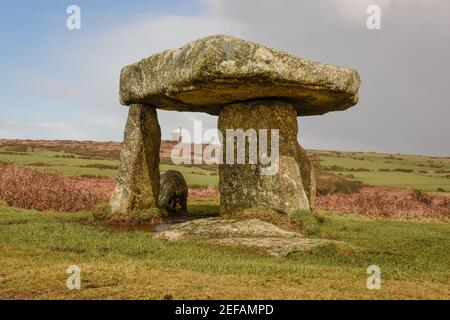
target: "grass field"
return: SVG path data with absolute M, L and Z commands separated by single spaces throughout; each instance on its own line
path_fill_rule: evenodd
M 340 298 L 406 298 L 419 299 L 450 298 L 450 225 L 445 223 L 432 223 L 378 220 L 352 216 L 343 217 L 332 213 L 322 213 L 325 220 L 315 234 L 310 236 L 343 241 L 343 246 L 332 245 L 306 253 L 292 255 L 286 258 L 274 258 L 248 249 L 219 247 L 188 241 L 174 243 L 152 239 L 149 233 L 141 231 L 129 232 L 118 232 L 80 224 L 79 221 L 91 216 L 91 213 L 64 214 L 47 212 L 41 213 L 4 207 L 0 211 L 0 256 L 2 268 L 0 275 L 0 298 L 84 298 L 149 298 L 153 299 L 208 298 L 263 298 L 267 299 Z M 78 265 L 82 271 L 82 291 L 69 291 L 64 284 L 67 278 L 66 270 L 69 265 Z M 367 267 L 374 264 L 379 265 L 382 273 L 382 290 L 370 290 L 366 289 Z M 190 208 L 195 211 L 196 203 Z
M 41 212 L 10 207 L 0 201 L 0 299 L 52 299 L 131 299 L 324 299 L 450 299 L 450 225 L 445 218 L 422 220 L 390 219 L 320 211 L 324 221 L 306 233 L 308 237 L 335 240 L 330 244 L 307 252 L 292 254 L 286 257 L 273 257 L 259 251 L 237 247 L 223 247 L 192 241 L 169 242 L 153 239 L 147 228 L 114 229 L 95 221 L 96 211 L 70 213 L 49 211 Z M 413 156 L 323 151 L 309 151 L 321 172 L 363 181 L 367 185 L 411 188 L 435 192 L 440 187 L 442 195 L 450 192 L 450 159 Z M 44 171 L 52 171 L 67 175 L 115 178 L 117 171 L 118 159 L 98 156 L 89 159 L 86 149 L 79 153 L 38 148 L 12 149 L 2 146 L 0 150 L 0 161 Z M 161 172 L 172 169 L 181 171 L 190 185 L 216 186 L 218 181 L 217 168 L 201 166 L 176 166 L 162 162 Z M 196 217 L 218 215 L 219 203 L 217 198 L 189 199 L 189 213 Z M 67 290 L 67 268 L 71 265 L 80 266 L 82 274 L 82 290 Z M 382 283 L 380 290 L 369 290 L 366 286 L 368 275 L 366 271 L 370 265 L 380 266 Z
M 115 178 L 117 174 L 117 169 L 108 169 L 107 167 L 118 167 L 119 160 L 99 159 L 86 159 L 69 153 L 69 154 L 59 151 L 51 151 L 39 149 L 35 149 L 25 152 L 16 152 L 16 153 L 5 151 L 5 148 L 0 148 L 0 161 L 7 162 L 26 167 L 30 167 L 42 171 L 49 171 L 61 173 L 65 175 L 105 177 L 110 178 Z M 161 164 L 160 168 L 162 173 L 168 170 L 173 169 L 180 171 L 184 176 L 188 184 L 193 184 L 209 186 L 213 186 L 218 184 L 218 175 L 213 171 L 195 167 L 190 167 L 178 166 L 167 164 Z M 99 168 L 102 166 L 107 168 Z
M 450 158 L 440 158 L 404 155 L 394 155 L 370 153 L 333 152 L 319 151 L 309 151 L 319 164 L 334 174 L 352 174 L 355 180 L 359 180 L 368 185 L 411 188 L 427 191 L 435 191 L 439 188 L 450 193 Z M 77 175 L 115 178 L 117 171 L 114 167 L 118 167 L 119 161 L 111 159 L 87 159 L 78 155 L 61 151 L 51 151 L 43 149 L 30 148 L 25 152 L 14 152 L 8 151 L 8 147 L 0 147 L 0 161 L 8 162 L 22 166 L 29 167 L 43 171 L 53 171 L 68 175 Z M 171 169 L 180 170 L 190 185 L 216 186 L 218 182 L 218 176 L 216 171 L 192 166 L 177 166 L 169 164 L 161 164 L 161 173 Z
M 439 158 L 419 156 L 378 154 L 374 153 L 312 152 L 318 156 L 320 164 L 334 173 L 351 174 L 357 179 L 368 185 L 381 186 L 412 188 L 428 191 L 435 191 L 440 188 L 450 192 L 450 158 Z

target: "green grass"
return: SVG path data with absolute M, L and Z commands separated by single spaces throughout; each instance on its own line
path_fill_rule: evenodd
M 41 171 L 50 171 L 60 173 L 66 175 L 83 175 L 87 174 L 97 176 L 101 176 L 115 178 L 117 170 L 106 169 L 88 168 L 82 166 L 99 164 L 110 165 L 117 165 L 119 162 L 112 160 L 90 159 L 83 159 L 78 157 L 72 158 L 63 158 L 62 155 L 71 155 L 61 152 L 36 149 L 32 151 L 29 151 L 27 155 L 19 154 L 0 154 L 0 160 L 18 165 L 35 169 Z M 47 166 L 32 166 L 37 163 L 43 163 Z
M 372 172 L 351 172 L 355 178 L 368 185 L 411 188 L 429 191 L 436 191 L 439 187 L 450 193 L 450 179 L 446 177 L 450 172 L 450 159 L 407 155 L 391 155 L 379 153 L 362 153 L 322 151 L 311 151 L 310 153 L 319 157 L 321 165 L 326 167 L 337 166 L 344 168 L 344 171 L 332 171 L 337 174 L 341 173 L 346 174 L 350 169 L 365 168 Z M 43 171 L 52 171 L 68 175 L 84 175 L 115 178 L 118 170 L 110 169 L 88 168 L 84 166 L 99 164 L 112 166 L 118 165 L 118 161 L 112 160 L 90 159 L 83 159 L 77 156 L 73 158 L 63 158 L 62 156 L 72 155 L 61 152 L 38 149 L 29 149 L 27 154 L 18 153 L 14 154 L 0 154 L 0 161 L 5 161 Z M 168 170 L 177 170 L 181 172 L 189 185 L 218 186 L 218 174 L 212 170 L 208 170 L 203 167 L 161 164 L 160 168 L 162 173 Z M 392 172 L 397 169 L 412 169 L 411 173 Z M 43 163 L 47 166 L 32 166 L 37 163 Z M 449 171 L 449 173 L 435 173 L 439 170 Z M 383 173 L 380 169 L 388 169 L 392 171 Z M 0 151 L 7 151 L 4 147 Z M 422 174 L 418 171 L 427 171 Z
M 445 176 L 450 174 L 450 159 L 407 155 L 393 155 L 374 153 L 361 153 L 341 152 L 313 151 L 310 153 L 318 156 L 323 167 L 328 168 L 335 166 L 342 167 L 344 170 L 332 170 L 333 173 L 352 174 L 357 179 L 368 185 L 379 186 L 411 188 L 427 191 L 435 191 L 439 187 L 450 192 L 450 179 Z M 401 169 L 414 170 L 407 173 L 393 171 Z M 370 170 L 370 172 L 357 171 L 351 170 L 360 168 Z M 449 173 L 440 174 L 435 172 L 439 170 L 449 171 Z M 388 172 L 378 170 L 388 168 Z M 420 172 L 421 171 L 426 171 L 426 173 Z
M 446 158 L 436 158 L 420 156 L 402 155 L 395 155 L 372 153 L 356 153 L 343 152 L 339 153 L 339 157 L 336 156 L 334 152 L 317 152 L 320 156 L 323 165 L 337 165 L 349 168 L 357 168 L 361 167 L 373 170 L 377 170 L 381 168 L 394 169 L 399 169 L 404 168 L 416 170 L 426 170 L 433 171 L 440 168 L 450 170 L 450 159 Z
M 369 219 L 358 216 L 341 216 L 336 214 L 321 212 L 324 221 L 314 233 L 314 237 L 325 238 L 343 242 L 343 246 L 332 245 L 306 253 L 295 254 L 285 258 L 275 258 L 245 248 L 230 248 L 207 245 L 193 241 L 169 242 L 152 239 L 149 233 L 140 231 L 132 232 L 115 232 L 96 227 L 79 224 L 80 220 L 89 217 L 91 213 L 64 214 L 48 212 L 42 213 L 5 207 L 0 208 L 0 298 L 153 298 L 160 299 L 169 294 L 175 298 L 387 298 L 448 298 L 450 293 L 450 224 L 441 222 L 419 222 Z M 82 269 L 82 291 L 69 291 L 65 286 L 66 268 L 74 263 Z M 370 290 L 366 289 L 367 266 L 377 264 L 382 270 L 382 290 Z M 218 208 L 215 202 L 191 203 L 190 210 L 203 214 L 211 213 Z
M 0 160 L 11 162 L 20 165 L 28 166 L 34 163 L 42 162 L 50 166 L 79 166 L 94 164 L 99 163 L 103 164 L 112 165 L 119 163 L 114 160 L 90 159 L 84 159 L 79 157 L 71 158 L 65 158 L 61 156 L 73 156 L 73 155 L 58 151 L 51 151 L 39 149 L 34 149 L 33 151 L 29 150 L 28 154 L 0 154 Z M 2 149 L 0 147 L 0 152 Z
M 94 212 L 72 213 L 39 212 L 8 207 L 0 204 L 0 298 L 110 298 L 161 299 L 165 297 L 204 299 L 269 299 L 364 298 L 369 299 L 406 298 L 429 299 L 450 297 L 450 223 L 443 221 L 428 222 L 373 219 L 360 216 L 318 212 L 323 221 L 303 230 L 311 237 L 330 239 L 338 242 L 309 252 L 294 254 L 284 258 L 275 258 L 250 249 L 213 246 L 193 241 L 169 242 L 154 239 L 145 231 L 120 232 L 84 223 Z M 450 170 L 450 159 L 417 156 L 343 152 L 312 151 L 323 167 L 337 166 L 345 168 L 333 174 L 349 174 L 369 185 L 402 187 L 433 191 L 440 187 L 450 192 L 450 180 L 436 170 Z M 64 152 L 30 149 L 28 153 L 0 154 L 0 160 L 39 170 L 53 171 L 68 175 L 88 175 L 115 178 L 117 170 L 84 167 L 99 164 L 113 166 L 119 163 L 114 160 L 63 158 Z M 217 172 L 206 167 L 180 166 L 161 164 L 161 173 L 171 169 L 181 171 L 189 184 L 216 186 L 218 182 Z M 198 218 L 218 215 L 219 206 L 216 199 L 192 200 L 188 205 L 190 214 Z M 82 291 L 69 291 L 65 286 L 67 266 L 76 264 L 82 269 Z M 382 290 L 370 290 L 366 289 L 367 266 L 378 265 L 382 273 Z M 412 173 L 383 172 L 378 169 L 413 169 Z M 366 168 L 371 172 L 349 172 L 356 168 Z M 47 166 L 35 166 L 38 162 Z
M 212 171 L 194 167 L 187 167 L 176 165 L 161 164 L 160 166 L 161 174 L 168 170 L 176 170 L 181 172 L 189 185 L 193 185 L 195 184 L 199 185 L 212 186 L 218 186 L 218 176 Z
M 445 190 L 450 191 L 450 179 L 444 178 L 423 176 L 412 173 L 390 172 L 352 172 L 355 178 L 369 185 L 378 186 L 397 187 L 412 188 L 427 191 L 436 191 L 437 188 L 442 188 Z
M 39 171 L 46 171 L 55 172 L 71 176 L 78 176 L 85 175 L 112 178 L 115 179 L 118 170 L 110 169 L 89 168 L 84 166 L 94 165 L 98 164 L 111 166 L 118 165 L 119 162 L 114 160 L 86 159 L 77 157 L 73 158 L 65 158 L 61 156 L 72 155 L 67 153 L 38 149 L 29 150 L 27 154 L 15 153 L 17 154 L 0 154 L 0 161 L 9 162 L 18 165 L 35 169 Z M 216 186 L 218 183 L 218 176 L 213 171 L 195 167 L 189 167 L 165 164 L 160 164 L 161 174 L 168 170 L 177 170 L 181 172 L 189 185 L 194 184 L 208 186 Z M 44 163 L 46 166 L 37 166 L 32 164 Z M 5 148 L 0 148 L 0 151 L 5 151 Z

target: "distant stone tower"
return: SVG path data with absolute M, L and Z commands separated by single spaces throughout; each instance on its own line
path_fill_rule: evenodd
M 176 130 L 172 131 L 171 136 L 171 141 L 173 141 L 179 143 L 182 141 L 182 136 L 181 131 L 182 133 L 182 128 L 180 125 L 180 128 Z

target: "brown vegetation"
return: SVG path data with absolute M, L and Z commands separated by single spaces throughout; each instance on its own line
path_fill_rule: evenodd
M 81 165 L 80 167 L 84 168 L 88 168 L 105 169 L 116 170 L 118 169 L 118 165 L 113 165 L 97 163 L 93 163 L 95 164 L 91 164 Z
M 195 199 L 209 199 L 214 198 L 218 199 L 219 197 L 219 191 L 217 187 L 198 186 L 194 185 L 190 185 L 189 188 L 189 197 Z
M 100 179 L 76 177 L 68 177 L 52 173 L 40 172 L 30 169 L 1 164 L 0 169 L 0 201 L 4 201 L 11 206 L 39 210 L 52 210 L 67 212 L 90 210 L 109 199 L 111 193 L 115 186 L 115 181 L 111 179 Z M 321 210 L 334 211 L 344 213 L 354 213 L 389 218 L 437 218 L 450 217 L 450 198 L 445 196 L 431 195 L 418 190 L 407 190 L 388 188 L 362 187 L 357 183 L 342 179 L 338 179 L 327 183 L 330 188 L 323 192 L 319 191 L 316 201 L 316 207 Z M 189 186 L 189 198 L 194 199 L 206 199 L 219 198 L 219 188 L 199 186 Z
M 68 212 L 88 210 L 92 209 L 100 203 L 107 200 L 114 185 L 113 180 L 103 180 L 85 179 L 74 177 L 67 177 L 53 173 L 39 172 L 31 169 L 18 167 L 10 165 L 0 165 L 0 201 L 4 201 L 11 206 L 29 209 L 41 210 L 52 210 L 64 212 Z
M 425 218 L 429 219 L 438 218 L 450 218 L 450 198 L 443 196 L 433 196 L 417 190 L 411 190 L 387 188 L 363 188 L 360 192 L 351 194 L 338 194 L 334 193 L 317 197 L 316 202 L 316 207 L 323 210 L 345 213 L 356 213 L 371 216 L 390 218 Z
M 61 151 L 67 154 L 57 155 L 54 157 L 63 158 L 73 158 L 78 157 L 88 159 L 96 159 L 119 160 L 122 147 L 122 143 L 109 141 L 109 142 L 85 141 L 67 140 L 12 140 L 0 139 L 0 147 L 6 147 L 1 153 L 4 154 L 25 154 L 34 149 L 41 149 L 53 151 Z M 161 141 L 160 156 L 162 160 L 162 163 L 172 164 L 171 157 L 171 153 L 177 142 L 165 140 Z M 192 143 L 191 148 L 191 155 L 194 156 L 194 146 Z M 201 147 L 206 148 L 206 144 Z
M 6 147 L 6 151 L 11 152 L 25 152 L 35 149 L 43 149 L 53 151 L 61 151 L 66 153 L 69 155 L 62 155 L 59 157 L 72 157 L 76 155 L 80 157 L 92 159 L 92 158 L 101 159 L 119 159 L 122 144 L 118 142 L 105 142 L 83 141 L 61 140 L 0 140 L 0 147 Z
M 346 194 L 350 194 L 358 192 L 363 186 L 363 182 L 356 180 L 349 180 L 342 177 L 336 176 L 318 176 L 316 180 L 317 192 L 318 195 L 321 196 L 329 194 L 341 193 Z M 349 176 L 350 179 L 353 176 Z

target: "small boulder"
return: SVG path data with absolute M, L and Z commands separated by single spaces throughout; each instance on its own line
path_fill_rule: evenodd
M 186 182 L 182 174 L 178 171 L 170 170 L 160 176 L 160 186 L 158 202 L 159 207 L 166 210 L 170 214 L 183 214 L 187 213 L 187 209 L 188 187 Z

